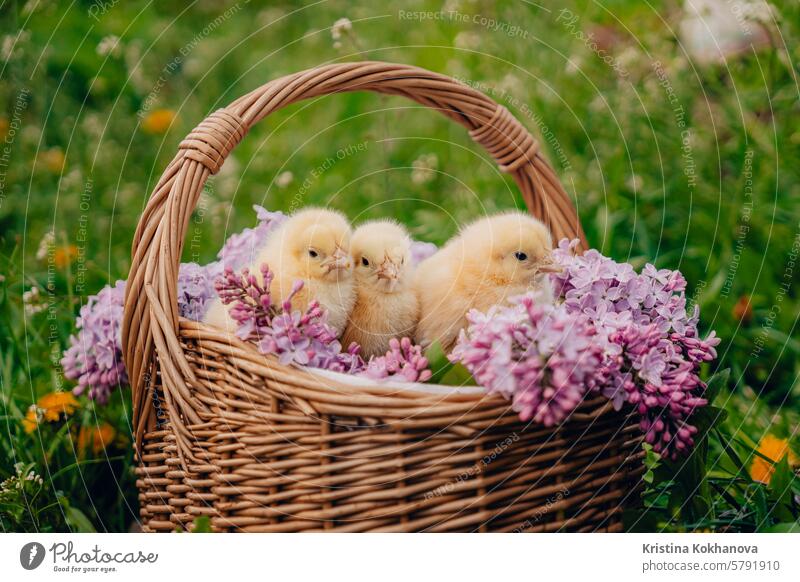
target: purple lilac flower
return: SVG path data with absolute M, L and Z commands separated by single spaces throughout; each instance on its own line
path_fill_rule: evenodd
M 185 263 L 180 265 L 178 280 L 178 295 L 177 300 L 179 312 L 181 316 L 191 320 L 200 321 L 204 316 L 207 308 L 216 295 L 214 288 L 214 281 L 221 271 L 222 267 L 221 262 L 214 262 L 202 267 L 196 263 Z
M 245 340 L 255 342 L 262 353 L 275 354 L 283 365 L 294 364 L 348 373 L 360 372 L 365 364 L 358 353 L 359 347 L 354 345 L 344 352 L 335 332 L 327 323 L 327 315 L 317 302 L 312 302 L 304 312 L 292 309 L 291 300 L 304 287 L 301 281 L 296 282 L 291 292 L 280 306 L 273 302 L 269 289 L 273 276 L 267 265 L 261 265 L 261 279 L 246 269 L 237 274 L 229 266 L 216 281 L 215 287 L 223 303 L 230 306 L 229 314 L 238 324 L 237 335 Z
M 390 349 L 384 356 L 374 357 L 366 364 L 359 354 L 360 346 L 354 342 L 344 352 L 335 332 L 327 323 L 327 315 L 318 302 L 312 302 L 305 311 L 292 310 L 291 299 L 304 287 L 301 281 L 295 282 L 292 290 L 280 306 L 274 303 L 269 290 L 273 276 L 267 265 L 261 265 L 260 278 L 246 269 L 236 273 L 228 267 L 215 283 L 216 289 L 223 303 L 230 306 L 229 313 L 238 326 L 237 335 L 246 341 L 254 342 L 262 353 L 276 355 L 280 363 L 286 365 L 293 364 L 351 374 L 361 375 L 377 380 L 391 379 L 412 382 L 424 382 L 431 377 L 427 359 L 422 354 L 421 347 L 412 344 L 408 338 L 390 340 Z
M 424 382 L 430 379 L 432 375 L 427 358 L 422 355 L 422 347 L 413 344 L 409 338 L 405 337 L 399 340 L 393 337 L 389 342 L 390 348 L 384 356 L 372 357 L 361 375 L 376 380 L 394 379 L 409 382 Z
M 460 361 L 473 375 L 478 383 L 511 399 L 513 408 L 523 421 L 533 420 L 546 426 L 552 426 L 564 420 L 575 408 L 594 385 L 596 371 L 601 366 L 603 352 L 594 339 L 594 331 L 586 317 L 573 317 L 561 305 L 536 304 L 532 295 L 525 295 L 512 300 L 512 305 L 507 307 L 496 306 L 484 314 L 473 310 L 468 314 L 469 328 L 461 333 L 458 344 L 450 356 L 451 361 Z
M 121 344 L 121 324 L 124 307 L 125 281 L 119 281 L 113 286 L 106 286 L 97 295 L 91 296 L 82 308 L 76 322 L 77 333 L 70 337 L 68 346 L 61 361 L 66 377 L 77 381 L 78 385 L 74 390 L 75 395 L 85 394 L 103 404 L 116 387 L 126 385 L 128 380 L 122 359 Z M 214 280 L 223 273 L 223 265 L 229 265 L 237 268 L 248 262 L 250 256 L 264 244 L 269 233 L 286 219 L 282 212 L 270 212 L 259 206 L 254 206 L 259 223 L 255 228 L 249 228 L 230 237 L 219 254 L 219 260 L 204 266 L 193 263 L 182 264 L 179 269 L 177 302 L 180 316 L 200 321 L 215 295 Z
M 612 398 L 617 408 L 626 400 L 637 407 L 646 439 L 657 452 L 673 457 L 690 449 L 697 429 L 687 423 L 694 409 L 708 404 L 702 397 L 706 387 L 699 377 L 699 364 L 716 359 L 715 347 L 720 341 L 712 331 L 704 341 L 698 338 L 699 307 L 695 305 L 690 316 L 686 310 L 686 281 L 680 272 L 657 268 L 648 263 L 639 275 L 628 264 L 620 264 L 594 250 L 577 256 L 573 251 L 578 242 L 563 239 L 553 254 L 563 270 L 553 276 L 553 282 L 567 309 L 572 315 L 586 315 L 604 339 L 606 356 L 600 372 L 606 379 L 599 378 L 603 393 Z
M 688 422 L 694 410 L 708 403 L 703 397 L 706 386 L 699 377 L 700 364 L 716 358 L 715 347 L 720 341 L 712 331 L 704 341 L 698 338 L 699 307 L 695 306 L 690 315 L 686 309 L 685 280 L 680 273 L 647 265 L 639 275 L 629 264 L 620 264 L 594 250 L 576 256 L 577 241 L 561 240 L 553 256 L 563 270 L 551 277 L 558 303 L 551 307 L 534 305 L 532 296 L 517 297 L 511 307 L 495 307 L 486 314 L 469 313 L 470 327 L 463 333 L 450 359 L 460 361 L 473 373 L 478 383 L 511 399 L 522 418 L 553 425 L 567 416 L 587 391 L 598 391 L 610 398 L 617 410 L 627 401 L 637 409 L 646 440 L 657 452 L 673 458 L 691 449 L 697 429 Z
M 438 248 L 435 244 L 429 242 L 417 241 L 413 241 L 410 247 L 411 263 L 414 267 L 437 252 Z
M 286 215 L 279 211 L 271 212 L 258 205 L 253 206 L 260 224 L 253 228 L 246 228 L 240 233 L 230 236 L 217 256 L 222 265 L 237 270 L 254 262 L 257 253 L 267 240 L 269 234 L 286 220 Z
M 112 286 L 106 286 L 97 295 L 90 297 L 85 305 L 81 307 L 80 314 L 76 321 L 77 334 L 70 337 L 69 341 L 70 345 L 64 353 L 61 363 L 66 378 L 78 381 L 78 386 L 72 391 L 77 395 L 87 393 L 89 397 L 103 403 L 107 402 L 109 395 L 117 386 L 127 384 L 128 379 L 121 355 L 121 324 L 124 305 L 125 281 L 119 280 Z

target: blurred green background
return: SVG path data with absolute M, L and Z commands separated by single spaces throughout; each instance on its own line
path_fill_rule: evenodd
M 455 76 L 495 97 L 535 133 L 575 203 L 591 245 L 618 260 L 680 269 L 690 282 L 688 293 L 701 308 L 703 330 L 715 329 L 723 341 L 717 368 L 732 371 L 716 402 L 730 414 L 721 429 L 747 466 L 764 434 L 787 440 L 797 450 L 800 344 L 797 331 L 800 228 L 800 108 L 797 61 L 800 57 L 800 5 L 794 0 L 771 2 L 704 2 L 713 7 L 698 12 L 678 1 L 646 2 L 617 0 L 550 3 L 474 0 L 387 2 L 226 2 L 161 3 L 108 1 L 71 3 L 7 2 L 0 4 L 0 380 L 3 401 L 0 478 L 14 477 L 18 461 L 45 477 L 37 503 L 11 501 L 2 528 L 127 530 L 137 515 L 129 445 L 129 394 L 119 392 L 107 408 L 83 401 L 72 422 L 28 435 L 19 424 L 29 405 L 42 395 L 68 386 L 57 364 L 81 304 L 104 285 L 127 276 L 132 235 L 147 197 L 184 135 L 210 112 L 272 78 L 331 61 L 372 59 L 410 63 Z M 286 211 L 305 204 L 330 204 L 356 221 L 390 214 L 407 224 L 417 238 L 442 244 L 462 222 L 489 211 L 523 205 L 514 185 L 471 142 L 462 127 L 403 99 L 354 92 L 296 105 L 271 116 L 256 126 L 209 183 L 193 220 L 184 260 L 211 261 L 227 235 L 255 223 L 252 203 Z M 687 529 L 732 524 L 730 500 L 711 486 L 706 520 L 676 512 L 661 499 L 676 484 L 668 479 L 650 491 L 656 518 L 648 528 Z M 748 517 L 733 528 L 756 529 L 797 517 L 759 518 L 761 489 L 753 482 L 734 495 Z M 69 437 L 82 425 L 113 427 L 114 444 L 80 457 Z M 745 481 L 747 472 L 730 459 L 727 470 Z M 719 478 L 720 462 L 698 479 Z M 714 440 L 712 452 L 728 445 Z

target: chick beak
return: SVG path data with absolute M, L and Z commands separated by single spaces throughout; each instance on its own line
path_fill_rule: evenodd
M 338 246 L 334 253 L 325 261 L 324 266 L 327 273 L 336 270 L 348 270 L 351 266 L 351 260 L 349 254 Z
M 385 280 L 388 287 L 391 289 L 396 285 L 399 277 L 399 268 L 397 264 L 387 259 L 380 265 L 376 271 L 376 274 L 379 280 Z
M 563 269 L 553 260 L 552 256 L 547 256 L 537 267 L 538 273 L 560 273 Z

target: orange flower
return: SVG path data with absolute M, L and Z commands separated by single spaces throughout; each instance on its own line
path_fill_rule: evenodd
M 780 462 L 784 456 L 788 454 L 788 458 L 789 464 L 793 466 L 797 464 L 798 460 L 789 447 L 788 440 L 779 438 L 768 434 L 763 437 L 759 443 L 758 448 L 758 452 L 776 463 Z M 752 479 L 768 484 L 774 472 L 774 466 L 763 458 L 754 456 L 750 469 L 750 474 Z
M 157 109 L 147 114 L 142 122 L 142 128 L 146 133 L 153 134 L 163 134 L 170 128 L 176 117 L 176 115 L 174 111 L 167 109 Z
M 65 392 L 61 391 L 47 394 L 39 398 L 36 404 L 30 406 L 22 422 L 24 429 L 27 433 L 33 432 L 40 423 L 44 421 L 49 422 L 55 422 L 64 416 L 71 416 L 80 405 L 71 392 Z
M 54 147 L 42 152 L 39 157 L 47 170 L 54 173 L 59 173 L 64 169 L 65 161 L 64 154 L 59 147 Z
M 735 318 L 743 323 L 747 324 L 752 318 L 752 310 L 750 297 L 746 295 L 742 295 L 732 309 L 732 313 Z
M 103 451 L 111 444 L 114 439 L 116 432 L 112 426 L 107 423 L 97 426 L 82 426 L 78 434 L 77 441 L 77 446 L 79 455 L 83 455 L 90 449 L 95 456 Z
M 55 249 L 54 254 L 54 263 L 57 268 L 64 268 L 71 264 L 78 255 L 78 248 L 74 245 L 65 245 Z

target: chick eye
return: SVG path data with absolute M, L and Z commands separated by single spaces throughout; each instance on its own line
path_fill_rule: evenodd
M 366 257 L 362 257 L 362 258 L 361 262 L 363 266 L 369 266 L 369 261 Z
M 310 249 L 308 253 L 310 257 L 314 258 L 318 257 L 318 253 L 316 250 Z
M 519 260 L 519 261 L 523 261 L 527 260 L 528 256 L 526 253 L 522 252 L 515 252 L 514 254 L 515 258 Z

